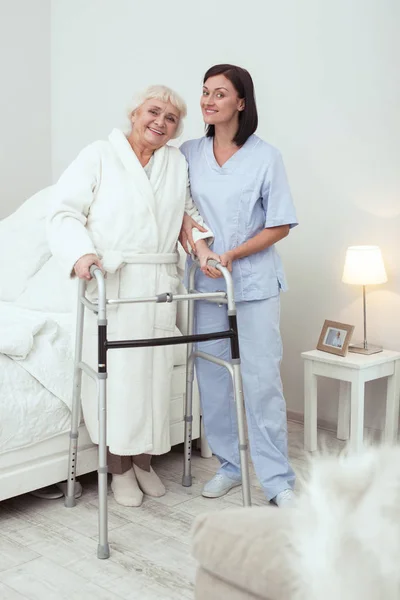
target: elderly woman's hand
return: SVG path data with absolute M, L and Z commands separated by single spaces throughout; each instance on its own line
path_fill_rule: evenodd
M 190 254 L 190 250 L 188 248 L 188 241 L 193 251 L 195 248 L 195 243 L 193 239 L 192 230 L 193 228 L 197 228 L 201 232 L 207 232 L 207 229 L 198 224 L 195 220 L 186 213 L 184 213 L 181 229 L 179 236 L 179 241 L 187 254 Z
M 210 250 L 205 240 L 199 240 L 195 246 L 195 251 L 200 264 L 200 268 L 204 274 L 211 278 L 218 278 L 222 276 L 221 272 L 217 268 L 212 267 L 207 264 L 210 259 L 220 262 L 220 258 L 217 254 Z
M 75 273 L 79 279 L 83 279 L 90 280 L 92 277 L 90 273 L 90 266 L 94 265 L 98 266 L 103 272 L 103 267 L 100 260 L 97 255 L 93 254 L 88 254 L 83 256 L 75 263 L 74 268 Z

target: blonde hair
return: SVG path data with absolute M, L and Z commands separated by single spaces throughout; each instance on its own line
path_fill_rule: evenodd
M 128 118 L 131 119 L 132 115 L 146 100 L 153 99 L 157 99 L 163 102 L 169 102 L 179 111 L 180 115 L 179 122 L 176 133 L 173 137 L 176 138 L 180 136 L 183 130 L 183 120 L 187 114 L 187 107 L 185 102 L 180 95 L 170 88 L 163 85 L 153 85 L 155 86 L 150 86 L 135 96 L 128 110 Z

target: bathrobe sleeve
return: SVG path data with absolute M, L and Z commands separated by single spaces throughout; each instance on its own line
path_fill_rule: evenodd
M 54 194 L 48 216 L 47 223 L 47 232 L 50 249 L 52 253 L 68 271 L 72 276 L 74 266 L 78 259 L 87 254 L 96 254 L 96 250 L 90 235 L 86 227 L 87 219 L 100 177 L 100 156 L 94 144 L 83 150 L 61 176 L 54 188 Z
M 214 236 L 212 232 L 208 227 L 204 221 L 192 199 L 190 187 L 189 174 L 187 180 L 187 186 L 185 204 L 185 212 L 195 220 L 198 224 L 207 229 L 207 232 L 202 232 L 195 228 L 192 229 L 192 233 L 193 237 L 195 243 L 202 239 L 206 240 L 209 246 L 214 242 Z
M 265 228 L 275 227 L 289 224 L 291 228 L 298 224 L 294 205 L 289 186 L 283 161 L 280 154 L 277 150 L 273 156 L 267 170 L 262 187 L 262 203 L 266 215 L 265 224 Z

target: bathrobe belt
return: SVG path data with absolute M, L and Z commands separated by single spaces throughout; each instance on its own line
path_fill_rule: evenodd
M 131 253 L 115 250 L 107 250 L 102 253 L 101 261 L 106 272 L 113 274 L 124 264 L 178 264 L 179 256 L 177 252 L 173 253 L 163 253 L 145 254 Z

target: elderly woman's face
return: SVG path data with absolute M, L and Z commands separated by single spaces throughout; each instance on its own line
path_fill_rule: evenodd
M 176 134 L 180 119 L 180 111 L 168 101 L 167 103 L 157 99 L 148 99 L 140 106 L 136 110 L 132 116 L 133 131 L 140 142 L 150 146 L 155 150 L 166 144 Z

